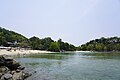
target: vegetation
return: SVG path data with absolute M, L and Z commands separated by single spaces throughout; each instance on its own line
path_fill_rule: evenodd
M 37 37 L 34 36 L 30 38 L 29 39 L 22 35 L 12 31 L 10 31 L 0 27 L 0 46 L 11 47 L 17 47 L 26 48 L 30 48 L 34 50 L 46 50 L 58 52 L 61 51 L 75 51 L 76 49 L 77 48 L 73 45 L 62 41 L 62 39 L 59 39 L 57 42 L 53 40 L 49 37 L 48 37 L 41 39 Z
M 41 39 L 37 37 L 34 36 L 30 38 L 29 39 L 24 36 L 13 31 L 10 31 L 0 27 L 0 46 L 10 47 L 14 47 L 29 48 L 36 50 L 45 50 L 58 52 L 71 51 L 79 50 L 86 51 L 107 51 L 105 52 L 110 51 L 120 51 L 120 37 L 115 37 L 105 38 L 103 37 L 99 39 L 91 40 L 91 41 L 76 48 L 75 46 L 66 42 L 63 42 L 62 39 L 60 39 L 57 41 L 52 40 L 50 37 L 48 37 Z
M 77 50 L 90 51 L 120 51 L 120 37 L 115 37 L 105 38 L 103 37 L 99 39 L 91 40 L 92 41 L 88 42 L 87 43 L 82 45 L 77 48 Z
M 56 42 L 52 42 L 50 45 L 49 49 L 50 51 L 59 52 L 60 51 L 60 47 L 58 43 Z
M 76 49 L 77 48 L 73 45 L 66 42 L 63 42 L 62 39 L 59 39 L 57 42 L 59 45 L 61 51 L 75 51 Z
M 32 49 L 37 50 L 41 49 L 41 45 L 42 47 L 40 39 L 34 36 L 35 37 L 31 37 L 29 40 L 29 43 Z
M 26 42 L 28 39 L 20 34 L 16 33 L 12 31 L 10 31 L 0 27 L 0 45 L 5 46 L 9 47 L 7 46 L 14 46 L 10 44 L 14 44 L 15 47 L 15 44 L 23 42 Z

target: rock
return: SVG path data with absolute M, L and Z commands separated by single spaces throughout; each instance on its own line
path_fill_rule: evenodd
M 12 76 L 15 72 L 16 74 L 16 71 L 11 71 Z
M 2 77 L 2 75 L 4 74 L 0 73 L 0 77 Z
M 0 56 L 0 66 L 4 66 L 5 65 L 5 61 L 3 56 Z
M 23 75 L 25 79 L 28 77 L 29 77 L 33 74 L 25 72 L 24 71 Z
M 13 61 L 13 58 L 11 57 L 4 57 L 3 55 L 4 60 L 9 61 Z
M 24 80 L 23 72 L 21 71 L 18 73 L 14 73 L 13 78 L 13 80 Z
M 6 66 L 7 67 L 11 70 L 16 70 L 20 65 L 20 63 L 14 59 L 13 59 L 10 57 L 8 57 L 0 56 L 0 66 Z
M 4 74 L 1 78 L 1 80 L 14 80 L 12 78 L 12 74 Z
M 24 70 L 26 68 L 23 66 L 19 66 L 18 69 L 20 70 Z
M 33 74 L 28 73 L 30 72 L 25 72 L 25 69 L 24 71 L 25 67 L 23 66 L 21 66 L 19 62 L 14 59 L 13 59 L 10 57 L 8 57 L 0 56 L 0 80 L 25 80 L 25 78 L 26 78 L 32 75 Z
M 1 66 L 0 69 L 0 73 L 2 73 L 3 74 L 8 72 L 9 71 L 10 71 L 7 67 L 3 66 Z
M 19 70 L 18 68 L 16 71 L 17 73 L 21 71 Z
M 16 70 L 20 65 L 21 64 L 14 59 L 10 60 L 8 62 L 8 59 L 5 63 L 7 67 L 11 70 Z

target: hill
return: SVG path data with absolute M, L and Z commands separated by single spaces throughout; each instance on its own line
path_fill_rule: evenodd
M 11 46 L 15 46 L 15 44 L 25 42 L 28 40 L 26 37 L 13 31 L 10 31 L 0 27 L 0 45 L 8 47 Z M 17 45 L 16 44 L 16 46 L 17 46 Z
M 30 48 L 36 50 L 46 50 L 58 52 L 61 51 L 75 51 L 76 49 L 77 48 L 73 45 L 66 42 L 63 42 L 62 39 L 60 39 L 57 41 L 52 40 L 50 37 L 48 37 L 41 39 L 37 37 L 34 36 L 30 38 L 29 39 L 22 35 L 13 31 L 10 31 L 0 27 L 0 46 L 11 47 L 17 47 L 26 48 Z
M 89 51 L 120 51 L 120 37 L 111 37 L 107 38 L 101 37 L 103 38 L 92 40 L 90 41 L 85 44 L 82 45 L 78 47 L 78 50 Z

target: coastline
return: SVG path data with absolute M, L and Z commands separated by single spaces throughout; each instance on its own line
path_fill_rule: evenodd
M 55 53 L 53 52 L 48 51 L 36 50 L 11 50 L 9 51 L 5 49 L 0 49 L 0 55 L 21 55 L 32 54 L 45 53 Z
M 28 50 L 22 49 L 24 50 L 20 49 L 22 50 L 17 49 L 15 50 L 13 49 L 9 51 L 6 49 L 0 49 L 0 55 L 6 55 L 10 56 L 15 55 L 25 55 L 34 54 L 38 54 L 51 53 L 60 53 L 62 52 L 54 52 L 42 50 Z M 93 51 L 66 51 L 62 53 L 66 53 L 80 52 L 88 52 L 88 53 Z

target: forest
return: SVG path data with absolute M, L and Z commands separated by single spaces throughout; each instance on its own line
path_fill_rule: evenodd
M 35 50 L 44 50 L 57 52 L 72 51 L 77 51 L 75 50 L 82 51 L 120 51 L 120 37 L 110 37 L 108 38 L 102 37 L 99 39 L 92 40 L 88 42 L 77 47 L 72 44 L 62 41 L 62 39 L 58 39 L 57 41 L 54 40 L 50 37 L 46 37 L 41 39 L 35 36 L 34 36 L 30 38 L 28 38 L 20 34 L 13 31 L 10 31 L 0 27 L 0 46 L 11 47 L 29 48 Z
M 102 37 L 99 39 L 92 40 L 88 42 L 87 43 L 82 45 L 77 48 L 78 50 L 87 51 L 107 51 L 105 52 L 110 51 L 120 51 L 120 37 L 110 37 L 108 38 Z
M 35 50 L 44 50 L 57 52 L 64 51 L 75 51 L 76 49 L 77 48 L 73 45 L 66 42 L 63 42 L 62 39 L 57 40 L 59 41 L 53 41 L 55 40 L 51 39 L 51 37 L 42 38 L 42 39 L 39 38 L 34 36 L 30 38 L 29 39 L 24 36 L 13 31 L 6 30 L 5 28 L 1 28 L 0 26 L 0 46 L 9 47 L 16 47 L 25 48 L 29 48 Z

